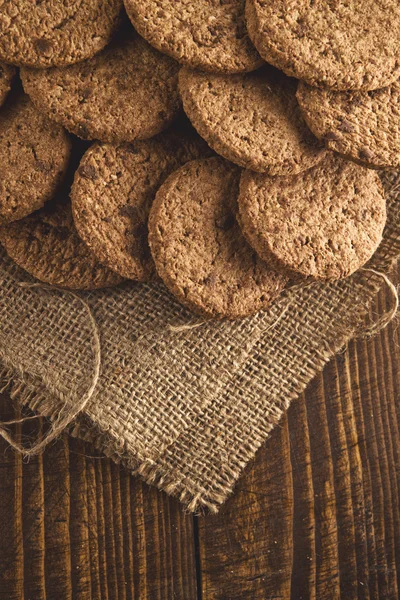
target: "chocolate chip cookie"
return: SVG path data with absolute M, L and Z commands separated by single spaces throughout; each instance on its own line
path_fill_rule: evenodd
M 200 0 L 190 2 L 183 0 L 124 0 L 127 13 L 137 31 L 150 43 L 159 50 L 171 56 L 180 63 L 211 72 L 221 72 L 230 73 L 251 71 L 260 66 L 263 62 L 250 40 L 245 25 L 244 12 L 245 0 Z
M 339 279 L 352 274 L 369 260 L 381 241 L 386 218 L 386 206 L 382 184 L 377 173 L 342 159 L 333 154 L 319 164 L 306 172 L 290 177 L 271 177 L 261 174 L 245 171 L 242 176 L 238 201 L 239 207 L 239 219 L 244 235 L 260 256 L 285 272 L 318 279 Z
M 51 121 L 36 109 L 27 95 L 17 92 L 10 95 L 0 113 L 0 225 L 20 219 L 41 207 L 46 202 L 51 199 L 58 190 L 68 166 L 71 147 L 69 136 L 61 126 Z
M 57 286 L 73 289 L 91 289 L 114 286 L 122 281 L 121 277 L 98 262 L 94 255 L 79 237 L 74 226 L 70 204 L 62 202 L 48 203 L 44 208 L 21 220 L 0 228 L 0 242 L 5 248 L 8 254 L 18 265 L 40 281 Z
M 178 90 L 178 64 L 170 58 L 159 53 L 136 35 L 115 42 L 90 60 L 64 68 L 38 69 L 21 69 L 21 76 L 25 91 L 29 94 L 37 108 L 62 125 L 71 132 L 84 139 L 95 139 L 108 142 L 118 142 L 149 138 L 163 130 L 169 125 L 180 109 L 180 100 Z
M 250 37 L 263 58 L 289 75 L 303 80 L 312 85 L 341 90 L 359 89 L 368 90 L 384 87 L 394 82 L 400 75 L 400 3 L 396 0 L 290 0 L 246 0 L 246 19 Z
M 372 168 L 400 167 L 400 83 L 398 79 L 393 85 L 382 89 L 365 92 L 336 92 L 331 90 L 314 88 L 302 82 L 299 84 L 297 95 L 302 112 L 310 128 L 319 139 L 325 142 L 326 147 L 354 161 Z
M 71 64 L 89 58 L 101 50 L 109 41 L 119 22 L 122 0 L 42 0 L 38 1 L 26 0 L 2 0 L 0 8 L 0 60 L 14 65 L 44 68 Z
M 185 111 L 192 123 L 200 134 L 216 152 L 240 166 L 273 175 L 294 174 L 311 167 L 319 161 L 326 152 L 323 146 L 309 130 L 301 114 L 296 98 L 297 82 L 270 67 L 252 73 L 231 75 L 210 74 L 185 68 L 181 70 L 179 77 L 180 90 Z

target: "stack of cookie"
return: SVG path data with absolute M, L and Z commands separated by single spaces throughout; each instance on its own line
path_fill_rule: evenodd
M 220 318 L 244 317 L 268 306 L 292 278 L 337 279 L 350 275 L 368 261 L 381 241 L 386 218 L 385 198 L 377 169 L 400 167 L 400 4 L 391 0 L 313 0 L 123 0 L 87 0 L 74 2 L 15 0 L 0 5 L 0 235 L 0 240 L 12 260 L 43 282 L 73 289 L 92 289 L 116 285 L 127 279 L 145 283 L 161 279 L 178 300 L 199 314 Z

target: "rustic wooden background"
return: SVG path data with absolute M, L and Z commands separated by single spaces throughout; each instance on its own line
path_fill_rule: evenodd
M 400 397 L 400 337 L 397 324 L 393 323 L 373 340 L 353 342 L 324 369 L 289 411 L 238 484 L 235 492 L 217 516 L 196 517 L 185 513 L 179 503 L 129 475 L 127 471 L 99 455 L 90 445 L 64 436 L 41 456 L 27 462 L 0 442 L 0 600 L 179 600 L 366 599 L 398 599 L 400 586 Z M 4 394 L 0 403 L 3 419 L 19 413 Z M 382 292 L 372 314 L 384 311 L 389 298 Z M 34 425 L 17 426 L 16 435 L 30 435 Z

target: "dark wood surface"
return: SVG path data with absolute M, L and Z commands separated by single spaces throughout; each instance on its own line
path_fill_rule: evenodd
M 393 322 L 383 333 L 367 341 L 352 342 L 325 369 L 294 404 L 237 485 L 235 493 L 216 516 L 194 517 L 184 512 L 178 502 L 144 484 L 82 442 L 66 436 L 28 463 L 0 441 L 0 600 L 101 600 L 157 599 L 161 600 L 332 599 L 398 599 L 400 587 L 400 398 L 400 336 L 397 324 Z M 18 413 L 4 394 L 0 403 L 2 419 Z M 34 424 L 16 427 L 16 435 L 34 435 Z M 384 311 L 388 298 L 381 293 L 373 314 Z

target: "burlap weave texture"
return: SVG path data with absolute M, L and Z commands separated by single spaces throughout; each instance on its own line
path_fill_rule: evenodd
M 180 306 L 161 285 L 125 284 L 116 289 L 79 294 L 92 310 L 101 339 L 101 374 L 92 396 L 72 428 L 72 433 L 94 441 L 103 451 L 124 463 L 147 481 L 180 498 L 190 510 L 209 509 L 215 511 L 227 497 L 241 473 L 290 403 L 322 367 L 360 327 L 369 304 L 383 283 L 382 277 L 372 271 L 386 272 L 400 253 L 400 176 L 392 172 L 383 176 L 389 203 L 389 219 L 383 243 L 367 268 L 338 283 L 307 283 L 291 287 L 265 312 L 239 322 L 203 322 Z M 63 407 L 68 410 L 86 393 L 93 380 L 93 328 L 87 310 L 80 300 L 68 293 L 21 285 L 30 278 L 0 252 L 0 358 L 4 365 L 3 380 L 12 379 L 13 394 L 31 408 L 54 418 Z

